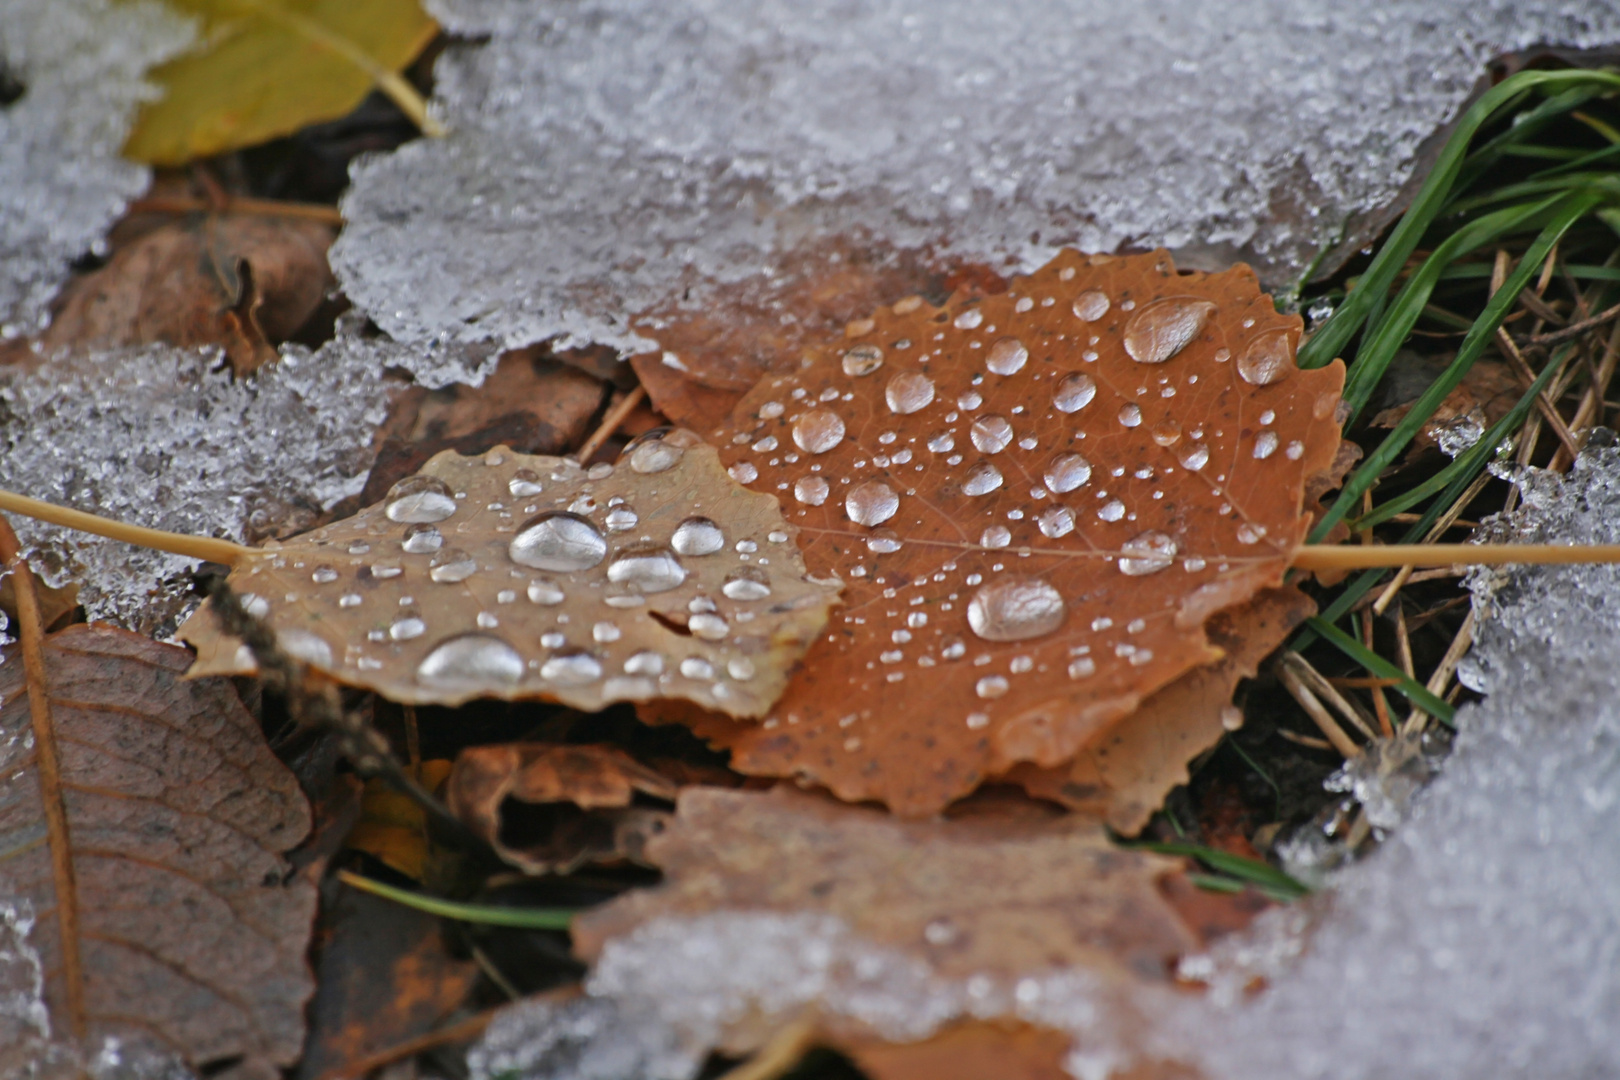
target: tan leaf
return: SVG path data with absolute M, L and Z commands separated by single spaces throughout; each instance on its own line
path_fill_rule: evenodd
M 111 627 L 76 625 L 49 637 L 43 644 L 58 776 L 41 766 L 46 739 L 29 739 L 36 700 L 13 648 L 0 672 L 0 746 L 7 746 L 0 829 L 8 904 L 29 904 L 37 921 L 31 937 L 44 965 L 46 1003 L 56 1032 L 151 1037 L 196 1066 L 238 1057 L 258 1074 L 298 1059 L 304 1034 L 303 1007 L 314 988 L 304 957 L 317 901 L 314 883 L 290 873 L 283 855 L 309 831 L 309 810 L 293 777 L 266 748 L 256 723 L 224 680 L 183 681 L 190 654 Z M 45 806 L 58 799 L 71 855 L 53 864 Z M 75 961 L 64 961 L 63 919 L 77 925 Z M 61 874 L 74 884 L 67 896 L 56 886 Z
M 646 837 L 661 829 L 668 815 L 662 811 L 631 805 L 637 792 L 666 802 L 674 802 L 678 785 L 614 746 L 525 743 L 464 748 L 458 757 L 445 794 L 450 809 L 505 860 L 529 874 L 568 873 L 588 862 L 627 857 L 641 860 Z M 508 814 L 507 800 L 524 805 L 522 813 Z
M 1103 818 L 1114 831 L 1132 836 L 1141 830 L 1172 788 L 1189 780 L 1187 763 L 1217 742 L 1230 725 L 1241 721 L 1241 712 L 1230 704 L 1238 682 L 1255 674 L 1260 662 L 1315 610 L 1315 603 L 1291 586 L 1264 590 L 1245 606 L 1216 614 L 1207 625 L 1211 643 L 1225 655 L 1216 663 L 1194 669 L 1145 700 L 1128 720 L 1115 725 L 1103 738 L 1085 748 L 1071 763 L 1049 769 L 1022 763 L 1005 776 L 1033 794 Z
M 230 582 L 275 628 L 284 647 L 337 679 L 407 704 L 458 704 L 477 697 L 554 699 L 591 712 L 616 702 L 679 696 L 732 716 L 761 716 L 779 695 L 790 668 L 821 631 L 839 585 L 809 578 L 774 497 L 744 490 L 725 474 L 712 447 L 679 430 L 655 433 L 628 448 L 618 467 L 512 453 L 504 445 L 472 459 L 447 450 L 394 488 L 381 504 L 303 536 L 243 553 Z M 251 656 L 222 637 L 206 606 L 182 627 L 179 636 L 198 647 L 197 675 L 251 671 Z
M 1023 760 L 1051 767 L 1071 759 L 1154 692 L 1189 670 L 1220 658 L 1203 629 L 1209 617 L 1279 583 L 1311 520 L 1300 505 L 1306 479 L 1328 467 L 1340 440 L 1333 421 L 1343 366 L 1299 372 L 1292 359 L 1300 319 L 1278 314 L 1245 266 L 1218 274 L 1178 273 L 1165 253 L 1114 259 L 1068 252 L 1001 294 L 936 309 L 915 298 L 879 312 L 835 345 L 807 351 L 802 367 L 761 380 L 714 436 L 734 474 L 758 490 L 781 493 L 812 571 L 846 581 L 845 605 L 762 725 L 694 721 L 689 708 L 647 712 L 682 719 L 733 753 L 734 767 L 751 774 L 802 777 L 851 800 L 879 799 L 906 816 L 926 815 Z

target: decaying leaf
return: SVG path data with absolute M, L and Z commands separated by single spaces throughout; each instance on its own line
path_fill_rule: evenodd
M 1300 503 L 1307 478 L 1329 467 L 1340 439 L 1333 421 L 1343 365 L 1300 372 L 1292 359 L 1300 319 L 1278 314 L 1245 266 L 1218 274 L 1178 273 L 1164 253 L 1124 258 L 1067 253 L 1001 294 L 936 309 L 914 297 L 852 325 L 839 345 L 807 352 L 799 370 L 762 379 L 715 435 L 734 477 L 783 498 L 813 571 L 846 581 L 845 605 L 761 725 L 707 721 L 680 707 L 648 714 L 679 718 L 733 753 L 733 766 L 751 774 L 800 776 L 851 800 L 879 798 L 902 815 L 926 815 L 1020 762 L 1059 766 L 1182 673 L 1220 658 L 1203 625 L 1212 616 L 1278 584 L 1310 522 Z
M 615 703 L 677 696 L 735 717 L 762 715 L 780 694 L 790 668 L 821 631 L 839 584 L 809 577 L 775 498 L 737 486 L 721 468 L 715 451 L 684 430 L 653 433 L 627 449 L 618 466 L 516 454 L 502 445 L 477 458 L 444 452 L 394 487 L 381 504 L 293 540 L 249 551 L 233 571 L 230 584 L 274 627 L 283 646 L 320 671 L 404 703 L 458 704 L 477 697 L 554 699 L 591 712 Z M 199 649 L 197 675 L 252 671 L 252 657 L 234 641 L 224 639 L 205 605 L 179 632 Z
M 383 73 L 394 74 L 412 60 L 437 33 L 437 24 L 422 11 L 418 0 L 168 0 L 176 9 L 203 22 L 199 48 L 158 68 L 152 75 L 166 93 L 142 111 L 124 147 L 126 157 L 158 165 L 177 165 L 288 134 L 309 124 L 341 117 L 357 106 Z
M 359 816 L 344 841 L 344 846 L 370 855 L 382 863 L 416 881 L 428 881 L 434 853 L 426 812 L 418 802 L 399 790 L 387 778 L 375 777 L 365 783 Z M 406 767 L 411 777 L 427 792 L 437 794 L 448 780 L 453 766 L 449 760 L 429 760 Z
M 1074 1079 L 1062 1066 L 1071 1042 L 1065 1034 L 1024 1024 L 972 1021 L 952 1027 L 924 1041 L 899 1045 L 878 1040 L 848 1040 L 842 1048 L 871 1080 L 1070 1080 Z
M 245 375 L 277 357 L 273 344 L 289 340 L 320 306 L 333 280 L 325 256 L 335 231 L 323 222 L 284 217 L 200 214 L 152 230 L 119 249 L 104 266 L 69 283 L 38 348 L 48 354 L 64 348 L 100 349 L 161 342 L 181 346 L 220 345 L 238 375 Z
M 466 748 L 458 757 L 445 795 L 450 809 L 505 860 L 529 874 L 568 873 L 586 863 L 607 858 L 642 858 L 646 838 L 657 833 L 669 815 L 661 810 L 631 805 L 637 793 L 672 804 L 679 785 L 613 746 L 524 743 Z
M 1115 725 L 1104 737 L 1087 746 L 1071 763 L 1049 769 L 1025 763 L 1008 772 L 1007 779 L 1023 786 L 1028 792 L 1104 818 L 1114 831 L 1132 836 L 1144 827 L 1171 788 L 1188 781 L 1188 762 L 1217 742 L 1225 731 L 1241 723 L 1242 712 L 1230 704 L 1237 683 L 1254 675 L 1260 662 L 1316 609 L 1313 602 L 1292 586 L 1262 591 L 1246 605 L 1216 614 L 1207 625 L 1211 643 L 1225 655 L 1216 663 L 1194 669 L 1145 700 L 1128 721 Z
M 309 829 L 309 810 L 294 778 L 267 749 L 255 722 L 224 680 L 184 681 L 188 652 L 109 627 L 75 625 L 46 639 L 44 647 L 58 776 L 50 777 L 30 731 L 33 704 L 15 648 L 0 667 L 0 740 L 5 759 L 0 836 L 7 904 L 29 906 L 36 921 L 31 942 L 42 958 L 46 1002 L 55 1032 L 152 1037 L 196 1067 L 239 1058 L 249 1074 L 263 1075 L 298 1058 L 304 1031 L 303 1007 L 314 988 L 304 957 L 316 904 L 314 883 L 290 873 L 283 856 Z M 45 801 L 54 798 L 62 806 L 71 853 L 55 864 L 47 836 Z M 77 988 L 63 959 L 63 914 L 77 924 Z M 55 887 L 62 873 L 75 883 L 69 896 Z

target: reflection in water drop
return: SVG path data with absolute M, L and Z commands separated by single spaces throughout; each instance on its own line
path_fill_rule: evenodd
M 1151 435 L 1155 443 L 1162 447 L 1169 447 L 1175 444 L 1181 438 L 1181 429 L 1179 423 L 1172 419 L 1168 419 L 1152 427 Z
M 1070 492 L 1085 484 L 1091 476 L 1092 466 L 1082 455 L 1075 453 L 1065 453 L 1054 459 L 1045 473 L 1044 478 L 1047 488 L 1056 495 Z
M 892 412 L 902 415 L 912 414 L 924 408 L 935 399 L 935 386 L 930 378 L 918 372 L 904 372 L 892 377 L 885 390 L 885 399 Z
M 1279 445 L 1279 439 L 1275 431 L 1269 430 L 1262 430 L 1256 437 L 1252 453 L 1255 459 L 1268 459 L 1277 449 Z
M 603 669 L 599 660 L 590 653 L 580 650 L 555 654 L 542 664 L 540 674 L 542 678 L 559 686 L 577 686 L 593 682 L 601 676 Z
M 1003 337 L 995 342 L 988 351 L 986 357 L 986 366 L 991 373 L 1009 377 L 1023 368 L 1028 360 L 1029 354 L 1023 344 L 1015 338 Z
M 846 429 L 843 420 L 829 409 L 820 408 L 811 410 L 800 416 L 793 424 L 791 433 L 794 443 L 803 451 L 814 454 L 826 453 L 836 447 L 844 438 Z
M 437 645 L 419 664 L 416 674 L 418 681 L 425 684 L 448 686 L 511 686 L 523 679 L 525 668 L 521 655 L 502 639 L 489 634 L 471 633 L 451 638 Z
M 1178 550 L 1178 544 L 1169 535 L 1156 531 L 1146 531 L 1134 537 L 1122 545 L 1123 556 L 1118 560 L 1119 569 L 1129 576 L 1140 576 L 1163 570 L 1171 565 Z
M 1002 548 L 1008 546 L 1011 541 L 1011 533 L 1007 527 L 1000 525 L 993 525 L 986 528 L 981 535 L 980 544 L 986 548 Z
M 819 476 L 806 476 L 795 482 L 794 491 L 795 498 L 800 502 L 808 505 L 819 506 L 825 502 L 829 494 L 830 486 L 827 480 Z
M 1041 533 L 1050 538 L 1059 538 L 1073 531 L 1075 527 L 1075 516 L 1069 508 L 1060 506 L 1052 506 L 1043 511 L 1036 520 Z
M 852 488 L 845 499 L 846 513 L 851 521 L 866 526 L 878 525 L 892 518 L 898 510 L 899 497 L 890 487 L 878 481 L 867 481 Z
M 722 593 L 729 599 L 740 601 L 754 601 L 766 598 L 772 594 L 768 578 L 764 571 L 752 567 L 748 567 L 729 575 L 722 587 Z
M 507 486 L 511 495 L 516 498 L 525 498 L 541 494 L 543 489 L 539 476 L 533 470 L 525 468 L 516 471 L 508 481 Z
M 1209 461 L 1209 449 L 1204 443 L 1192 443 L 1182 449 L 1179 455 L 1179 460 L 1183 467 L 1191 471 L 1201 470 Z
M 1096 383 L 1090 376 L 1083 373 L 1071 373 L 1058 382 L 1054 392 L 1054 407 L 1065 413 L 1074 413 L 1091 402 L 1096 394 Z
M 647 545 L 628 549 L 615 558 L 608 568 L 608 579 L 615 584 L 626 585 L 642 593 L 663 592 L 677 587 L 684 582 L 687 572 L 671 552 L 658 546 Z
M 431 559 L 429 575 L 434 582 L 443 583 L 455 583 L 463 581 L 472 576 L 478 569 L 476 560 L 468 553 L 458 548 L 450 548 L 440 552 Z
M 1122 426 L 1129 428 L 1134 428 L 1140 425 L 1142 421 L 1142 414 L 1140 409 L 1135 403 L 1128 403 L 1120 409 L 1118 417 Z
M 1239 374 L 1246 381 L 1254 385 L 1266 385 L 1280 381 L 1288 376 L 1294 366 L 1291 330 L 1283 329 L 1267 332 L 1257 336 L 1249 343 L 1237 364 Z
M 514 536 L 509 545 L 509 556 L 517 564 L 534 568 L 563 572 L 575 572 L 593 567 L 602 561 L 607 551 L 606 540 L 593 524 L 576 514 L 551 510 L 532 519 Z
M 1207 321 L 1217 310 L 1217 306 L 1209 301 L 1190 297 L 1173 297 L 1157 301 L 1136 312 L 1127 323 L 1123 339 L 1126 352 L 1137 362 L 1149 364 L 1162 363 L 1172 358 L 1190 343 L 1202 330 Z
M 1097 515 L 1102 521 L 1113 522 L 1121 520 L 1125 515 L 1126 509 L 1123 503 L 1117 499 L 1111 499 L 1098 509 Z
M 401 523 L 430 523 L 442 521 L 456 513 L 456 504 L 452 491 L 444 481 L 432 476 L 416 475 L 404 479 L 395 484 L 386 497 L 385 514 L 390 520 Z
M 968 623 L 976 635 L 987 641 L 1018 641 L 1040 637 L 1055 631 L 1066 619 L 1066 605 L 1060 593 L 1042 578 L 1029 576 L 1003 576 L 985 584 L 975 593 L 968 607 Z
M 970 438 L 976 448 L 987 454 L 996 454 L 1009 445 L 1015 435 L 1007 419 L 998 415 L 987 415 L 974 420 L 970 428 Z
M 439 550 L 443 543 L 443 536 L 436 527 L 426 524 L 416 524 L 407 529 L 402 544 L 403 551 L 414 554 L 427 554 Z
M 962 486 L 963 493 L 972 496 L 979 496 L 987 494 L 1001 487 L 1003 483 L 1003 476 L 993 464 L 981 460 L 970 468 Z
M 1077 317 L 1086 322 L 1095 322 L 1106 314 L 1110 306 L 1109 297 L 1100 290 L 1089 290 L 1080 294 L 1073 303 L 1072 310 Z
M 702 556 L 712 554 L 724 549 L 725 539 L 722 529 L 713 521 L 707 517 L 694 516 L 686 519 L 677 526 L 672 535 L 671 545 L 678 554 L 689 556 Z
M 842 366 L 845 373 L 854 377 L 867 376 L 883 365 L 883 352 L 878 346 L 871 344 L 862 344 L 847 350 L 842 357 Z

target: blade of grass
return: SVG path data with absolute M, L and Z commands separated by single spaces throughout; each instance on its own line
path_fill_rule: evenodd
M 1392 687 L 1419 708 L 1440 720 L 1449 727 L 1455 727 L 1455 708 L 1410 677 L 1398 666 L 1380 656 L 1349 635 L 1318 617 L 1313 617 L 1307 622 L 1317 634 L 1331 643 L 1375 675 L 1395 680 Z
M 1306 895 L 1310 890 L 1302 883 L 1267 863 L 1233 854 L 1203 845 L 1187 843 L 1151 842 L 1126 846 L 1166 855 L 1194 858 L 1222 874 L 1259 887 L 1275 890 L 1293 900 Z
M 445 900 L 389 885 L 348 871 L 339 870 L 337 875 L 345 884 L 429 914 L 479 924 L 527 929 L 568 930 L 576 911 L 572 909 L 527 908 L 474 904 Z

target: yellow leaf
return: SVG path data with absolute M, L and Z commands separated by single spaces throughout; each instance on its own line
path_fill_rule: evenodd
M 143 110 L 125 146 L 126 157 L 157 165 L 172 165 L 254 144 L 348 114 L 375 85 L 385 91 L 428 133 L 439 131 L 423 111 L 421 99 L 398 74 L 433 38 L 438 28 L 414 0 L 168 0 L 174 7 L 200 21 L 199 47 L 154 71 L 153 77 L 167 92 Z
M 394 789 L 386 780 L 373 778 L 366 783 L 362 800 L 361 816 L 347 837 L 346 847 L 368 853 L 390 867 L 418 881 L 424 880 L 433 854 L 424 811 L 413 800 Z M 431 791 L 439 790 L 451 772 L 452 762 L 445 760 L 423 761 L 412 770 L 423 787 Z

